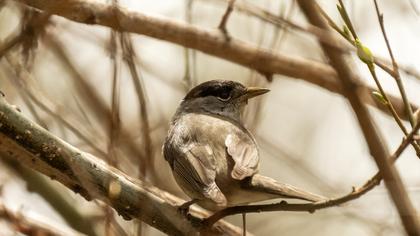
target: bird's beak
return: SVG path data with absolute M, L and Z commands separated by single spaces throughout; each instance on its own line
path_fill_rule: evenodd
M 244 98 L 249 99 L 266 93 L 270 91 L 270 90 L 266 88 L 254 87 L 249 87 L 246 89 L 246 93 L 243 96 Z

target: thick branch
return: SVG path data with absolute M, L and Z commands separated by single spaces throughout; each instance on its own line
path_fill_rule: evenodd
M 193 223 L 178 212 L 178 206 L 184 202 L 176 197 L 144 182 L 132 179 L 120 171 L 106 164 L 101 160 L 74 147 L 49 133 L 41 127 L 25 118 L 12 106 L 5 101 L 4 97 L 0 96 L 0 156 L 6 155 L 14 158 L 24 165 L 34 169 L 58 181 L 76 193 L 78 193 L 88 200 L 97 199 L 104 201 L 112 207 L 127 220 L 137 218 L 162 231 L 174 235 L 193 235 L 198 233 L 200 227 Z M 242 230 L 222 221 L 221 224 L 210 229 L 205 229 L 204 234 L 215 235 L 220 234 L 239 235 Z M 205 217 L 207 214 L 192 207 L 193 216 Z
M 420 235 L 420 228 L 416 212 L 413 207 L 404 188 L 403 184 L 399 175 L 395 168 L 387 157 L 389 152 L 384 145 L 380 135 L 368 111 L 364 105 L 361 98 L 365 95 L 358 90 L 354 83 L 355 77 L 340 51 L 328 45 L 321 43 L 321 47 L 330 60 L 331 65 L 334 67 L 345 90 L 345 95 L 348 99 L 356 115 L 363 133 L 367 142 L 370 152 L 376 163 L 384 179 L 385 184 L 391 197 L 395 204 L 406 231 L 410 235 Z M 322 16 L 317 9 L 316 4 L 313 0 L 298 0 L 299 5 L 306 16 L 311 23 L 323 29 L 328 29 L 328 25 L 324 20 Z
M 225 36 L 219 30 L 209 30 L 163 17 L 151 16 L 121 7 L 115 7 L 111 4 L 105 4 L 94 0 L 90 1 L 80 0 L 15 0 L 47 12 L 58 15 L 77 22 L 88 24 L 95 24 L 110 27 L 116 30 L 140 34 L 174 43 L 189 48 L 195 49 L 205 53 L 211 55 L 254 69 L 265 75 L 280 74 L 304 80 L 322 87 L 333 92 L 343 94 L 342 85 L 337 81 L 337 75 L 334 69 L 329 66 L 322 63 L 279 53 L 276 54 L 268 50 L 240 40 L 231 38 L 227 41 Z M 395 105 L 400 116 L 405 118 L 403 104 L 399 98 L 392 97 L 391 100 Z M 375 89 L 359 81 L 354 85 L 363 90 L 374 91 Z M 371 99 L 365 99 L 368 104 L 376 106 L 382 110 L 387 112 L 386 108 Z

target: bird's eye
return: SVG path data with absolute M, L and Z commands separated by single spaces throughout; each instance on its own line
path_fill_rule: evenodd
M 219 100 L 226 101 L 230 99 L 231 98 L 231 94 L 230 91 L 224 91 L 222 92 L 217 96 Z

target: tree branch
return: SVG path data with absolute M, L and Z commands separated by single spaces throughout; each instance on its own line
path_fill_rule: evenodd
M 88 153 L 82 151 L 54 136 L 41 127 L 22 116 L 20 112 L 6 102 L 4 97 L 0 95 L 0 156 L 9 156 L 17 160 L 22 164 L 38 171 L 61 183 L 88 200 L 97 199 L 101 200 L 108 204 L 127 220 L 138 218 L 163 232 L 173 235 L 197 235 L 200 229 L 199 225 L 193 223 L 200 219 L 196 217 L 206 217 L 208 213 L 193 207 L 191 212 L 194 216 L 188 219 L 178 212 L 178 208 L 184 201 L 172 195 L 144 182 L 130 178 L 120 171 L 106 164 L 101 160 Z M 211 235 L 225 234 L 230 235 L 240 235 L 241 229 L 222 221 L 218 226 L 206 229 L 200 233 Z
M 111 4 L 107 4 L 96 1 L 74 0 L 14 0 L 36 8 L 55 14 L 80 23 L 100 25 L 110 27 L 116 30 L 140 34 L 163 40 L 170 42 L 230 61 L 255 70 L 265 75 L 280 74 L 304 80 L 308 82 L 324 88 L 332 92 L 343 94 L 342 85 L 338 82 L 336 73 L 334 69 L 326 64 L 288 55 L 277 53 L 276 54 L 271 51 L 240 40 L 231 38 L 228 41 L 222 33 L 216 29 L 210 30 L 166 18 L 147 15 L 139 12 L 132 11 L 122 7 L 115 7 Z M 391 101 L 395 104 L 397 111 L 402 118 L 407 119 L 404 110 L 404 106 L 400 98 L 390 97 Z M 380 103 L 372 99 L 366 99 L 366 103 L 375 106 L 388 113 L 387 109 Z M 359 81 L 354 84 L 360 90 L 376 91 L 375 89 Z

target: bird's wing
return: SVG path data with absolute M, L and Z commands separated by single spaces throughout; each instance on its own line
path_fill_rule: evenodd
M 209 145 L 201 145 L 194 142 L 192 142 L 182 148 L 183 156 L 174 159 L 174 171 L 180 175 L 195 191 L 203 194 L 203 196 L 212 200 L 219 205 L 225 205 L 227 200 L 215 182 L 216 174 L 216 165 L 213 151 Z
M 225 144 L 228 153 L 232 158 L 234 160 L 235 164 L 231 173 L 231 176 L 235 179 L 241 180 L 247 177 L 254 175 L 258 171 L 259 157 L 258 150 L 255 143 L 252 139 L 247 132 L 233 132 L 228 134 L 225 140 Z

